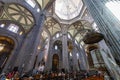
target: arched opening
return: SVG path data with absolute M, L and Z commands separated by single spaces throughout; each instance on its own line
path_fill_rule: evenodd
M 1 36 L 0 37 L 0 73 L 6 64 L 7 62 L 7 61 L 9 58 L 15 45 L 14 41 L 10 38 L 9 37 Z
M 52 60 L 52 71 L 55 71 L 53 72 L 58 71 L 59 67 L 59 56 L 56 54 L 54 54 Z
M 89 65 L 90 68 L 94 68 L 94 64 L 93 57 L 92 58 L 93 54 L 90 52 L 93 50 L 98 49 L 98 48 L 97 44 L 90 44 L 92 45 L 88 45 L 87 48 L 87 57 Z M 95 57 L 95 56 L 94 55 L 94 57 Z
M 54 53 L 53 54 L 51 58 L 51 66 L 52 64 L 51 68 L 52 66 L 52 71 L 55 72 L 56 72 L 62 68 L 62 41 L 60 40 L 56 40 L 53 44 L 53 45 L 52 49 Z

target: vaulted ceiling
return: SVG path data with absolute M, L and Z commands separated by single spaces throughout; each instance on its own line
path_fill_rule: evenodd
M 63 26 L 61 25 L 65 24 L 69 26 L 66 27 L 68 28 L 67 30 L 68 34 L 70 34 L 72 38 L 76 40 L 78 42 L 80 42 L 85 34 L 86 34 L 88 30 L 92 29 L 92 26 L 90 20 L 90 16 L 85 6 L 85 5 L 82 0 L 75 0 L 77 1 L 71 0 L 36 0 L 38 1 L 30 0 L 25 0 L 26 3 L 34 9 L 36 9 L 37 14 L 43 10 L 47 9 L 46 10 L 45 16 L 46 14 L 46 19 L 44 23 L 44 28 L 42 32 L 43 38 L 45 39 L 49 36 L 53 37 L 55 34 L 60 33 L 61 33 Z M 5 4 L 3 8 L 4 9 L 0 9 L 1 10 L 4 10 L 1 12 L 3 12 L 1 16 L 0 15 L 0 19 L 5 20 L 5 19 L 12 20 L 13 20 L 20 23 L 23 27 L 25 31 L 26 32 L 27 32 L 32 28 L 35 23 L 35 18 L 36 18 L 30 10 L 29 10 L 24 6 L 22 6 L 18 4 L 10 3 L 12 4 Z M 35 7 L 38 5 L 39 5 L 39 7 Z M 50 8 L 48 9 L 45 8 Z M 67 23 L 64 23 L 65 22 Z M 44 30 L 45 29 L 47 30 Z

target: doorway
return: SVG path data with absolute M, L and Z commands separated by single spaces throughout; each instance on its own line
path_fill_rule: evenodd
M 59 56 L 56 54 L 53 55 L 52 64 L 52 70 L 53 72 L 57 72 L 59 68 Z
M 11 38 L 3 36 L 0 36 L 0 71 L 1 73 L 3 69 L 7 62 L 7 61 L 9 58 L 11 54 L 15 44 L 13 40 Z

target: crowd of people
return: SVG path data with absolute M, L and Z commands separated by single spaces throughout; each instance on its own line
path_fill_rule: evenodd
M 2 73 L 0 76 L 0 80 L 84 80 L 89 77 L 92 76 L 102 76 L 100 75 L 102 74 L 97 71 L 88 71 L 90 72 L 86 71 L 84 71 L 74 72 L 76 71 L 72 72 L 61 72 L 63 71 L 55 72 L 50 71 L 48 72 L 35 72 L 37 73 L 31 72 L 24 72 L 21 74 L 17 71 L 12 71 L 8 73 Z

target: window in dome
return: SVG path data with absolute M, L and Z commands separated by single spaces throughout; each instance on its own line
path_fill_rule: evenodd
M 25 0 L 33 9 L 36 5 L 36 2 L 33 0 Z
M 55 12 L 56 14 L 59 18 L 67 20 L 72 19 L 78 16 L 79 15 L 82 8 L 83 4 L 82 0 L 74 0 L 76 1 L 72 0 L 56 0 L 55 5 Z
M 18 26 L 14 24 L 10 24 L 8 28 L 8 30 L 13 32 L 16 33 L 17 33 L 17 32 L 19 28 Z

